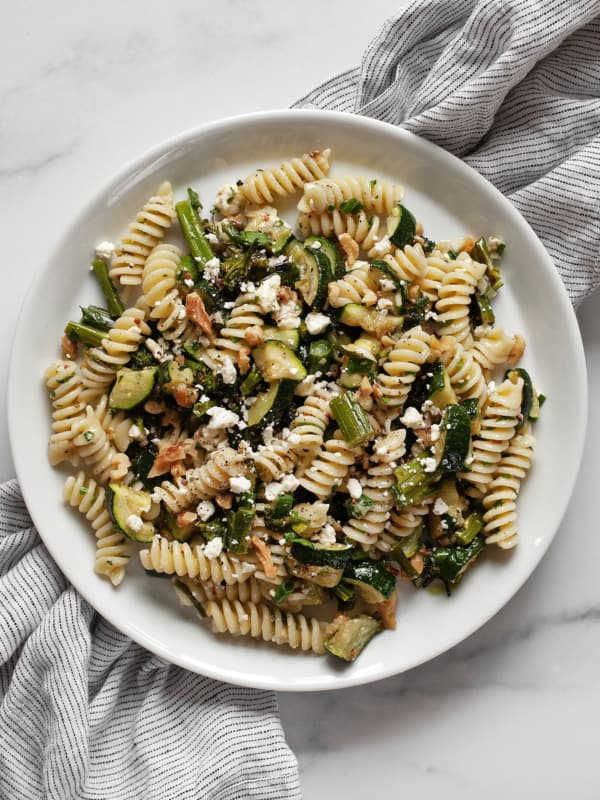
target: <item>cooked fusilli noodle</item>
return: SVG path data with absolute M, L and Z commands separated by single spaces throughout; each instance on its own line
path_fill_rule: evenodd
M 279 167 L 257 170 L 245 179 L 239 188 L 239 192 L 248 200 L 257 204 L 272 203 L 277 195 L 281 197 L 291 194 L 300 189 L 308 182 L 323 178 L 329 173 L 331 150 L 327 149 L 322 151 L 315 151 L 282 163 Z
M 439 298 L 436 303 L 437 321 L 441 326 L 444 334 L 452 336 L 461 344 L 468 349 L 473 345 L 473 339 L 470 327 L 469 307 L 472 295 L 478 282 L 483 276 L 486 269 L 485 265 L 472 260 L 466 253 L 461 253 L 455 261 L 453 269 L 444 276 L 438 292 Z
M 334 308 L 340 308 L 347 304 L 352 303 L 362 304 L 366 306 L 374 306 L 378 299 L 377 291 L 378 284 L 375 272 L 369 268 L 369 264 L 363 264 L 346 272 L 343 278 L 329 284 L 328 295 L 330 305 Z
M 256 568 L 255 564 L 231 556 L 224 552 L 218 556 L 209 558 L 205 555 L 203 545 L 192 546 L 186 542 L 170 541 L 157 534 L 153 539 L 150 548 L 140 551 L 140 557 L 142 565 L 145 569 L 167 574 L 175 574 L 179 576 L 187 575 L 191 578 L 199 578 L 202 582 L 210 580 L 217 584 L 223 581 L 228 584 L 243 582 L 249 579 Z
M 130 224 L 128 230 L 121 239 L 120 245 L 112 260 L 110 271 L 110 277 L 124 286 L 131 285 L 140 285 L 142 278 L 142 273 L 145 261 L 152 250 L 164 236 L 170 227 L 175 216 L 174 199 L 170 183 L 166 182 L 159 187 L 157 195 L 150 197 L 142 210 L 138 214 L 134 222 Z
M 346 476 L 351 465 L 356 461 L 357 453 L 342 439 L 342 436 L 327 440 L 315 458 L 311 466 L 300 479 L 300 484 L 306 489 L 312 492 L 320 499 L 324 499 L 330 496 L 335 487 L 340 485 Z
M 348 176 L 318 180 L 304 185 L 304 193 L 298 205 L 299 212 L 308 213 L 323 213 L 331 207 L 339 207 L 343 202 L 355 199 L 359 201 L 364 208 L 373 210 L 379 213 L 391 213 L 397 203 L 401 202 L 404 192 L 400 185 L 373 180 L 365 177 Z
M 383 365 L 383 371 L 377 376 L 377 385 L 379 390 L 378 403 L 388 409 L 401 410 L 405 402 L 415 377 L 429 356 L 431 344 L 431 335 L 418 326 L 404 333 L 395 346 L 388 355 L 388 359 Z
M 54 467 L 66 459 L 76 466 L 78 462 L 77 448 L 73 444 L 73 429 L 85 417 L 85 403 L 81 401 L 82 382 L 75 363 L 67 360 L 59 360 L 50 365 L 44 375 L 51 400 L 53 409 L 52 418 L 52 433 L 50 437 L 48 450 L 50 462 Z

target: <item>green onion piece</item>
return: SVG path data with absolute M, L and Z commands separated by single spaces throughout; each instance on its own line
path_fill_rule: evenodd
M 481 319 L 482 324 L 487 324 L 492 325 L 495 321 L 495 316 L 489 300 L 486 295 L 477 295 L 476 299 Z
M 470 514 L 465 521 L 465 525 L 464 529 L 456 531 L 455 534 L 457 541 L 462 545 L 468 545 L 477 535 L 481 530 L 483 526 L 483 520 L 481 514 L 475 511 Z
M 342 213 L 353 214 L 359 212 L 363 207 L 361 201 L 356 198 L 351 198 L 340 203 L 340 209 Z
M 414 458 L 395 470 L 395 474 L 397 481 L 391 488 L 397 508 L 401 509 L 420 502 L 432 494 L 434 482 L 440 477 L 440 472 L 425 473 L 422 461 L 418 458 Z
M 192 256 L 202 265 L 214 257 L 212 249 L 205 235 L 200 219 L 196 210 L 188 198 L 188 200 L 179 201 L 176 205 L 176 210 L 177 214 L 183 234 L 188 244 Z
M 225 534 L 224 545 L 226 551 L 231 553 L 242 554 L 246 553 L 249 547 L 253 522 L 255 515 L 255 509 L 254 505 L 247 502 L 242 502 L 235 511 L 231 512 L 229 517 L 227 530 Z
M 281 583 L 275 590 L 272 599 L 275 604 L 278 604 L 285 600 L 290 594 L 292 594 L 295 588 L 295 584 L 293 580 L 288 580 Z
M 356 593 L 353 587 L 347 583 L 342 581 L 334 587 L 333 586 L 331 590 L 338 598 L 344 602 L 348 602 L 354 598 Z
M 390 558 L 398 563 L 406 575 L 413 580 L 418 577 L 418 573 L 411 563 L 411 559 L 416 555 L 421 545 L 421 537 L 423 530 L 423 525 L 421 522 L 414 531 L 408 536 L 398 539 L 390 551 Z
M 542 393 L 541 392 L 538 396 L 538 402 L 540 409 L 546 401 L 547 400 L 547 396 Z
M 346 509 L 350 515 L 356 518 L 361 518 L 365 516 L 374 503 L 372 499 L 363 493 L 357 500 L 348 500 L 345 504 Z
M 106 331 L 100 331 L 95 328 L 72 321 L 65 326 L 65 334 L 72 340 L 93 346 L 100 347 L 104 338 L 106 337 Z
M 332 415 L 336 421 L 345 440 L 352 446 L 360 445 L 365 443 L 373 436 L 374 432 L 366 413 L 350 393 L 347 392 L 340 396 L 335 398 L 330 401 L 330 407 Z
M 470 544 L 464 547 L 444 548 L 434 548 L 429 558 L 429 563 L 435 576 L 440 577 L 447 584 L 457 584 L 466 570 L 475 560 L 485 546 L 484 540 L 480 537 L 475 537 Z
M 110 314 L 116 317 L 120 316 L 124 311 L 124 307 L 119 298 L 115 287 L 110 279 L 109 274 L 108 267 L 104 260 L 100 259 L 95 259 L 92 263 L 92 269 L 99 283 L 107 303 L 107 307 Z
M 486 265 L 486 274 L 492 286 L 500 280 L 501 276 L 500 270 L 494 263 L 490 254 L 487 242 L 484 237 L 480 237 L 475 244 L 471 252 L 471 257 L 475 260 Z

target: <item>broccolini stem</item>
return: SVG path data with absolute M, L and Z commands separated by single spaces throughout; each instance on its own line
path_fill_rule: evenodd
M 87 325 L 71 321 L 65 326 L 65 333 L 71 340 L 98 347 L 102 345 L 103 338 L 106 338 L 106 331 L 101 331 Z
M 182 231 L 188 244 L 190 251 L 196 260 L 202 265 L 215 256 L 202 228 L 201 222 L 198 215 L 189 200 L 181 200 L 176 205 L 176 210 Z
M 81 323 L 88 326 L 104 331 L 110 330 L 114 326 L 114 321 L 108 311 L 96 306 L 91 305 L 87 307 L 81 307 Z
M 124 307 L 119 298 L 115 287 L 110 279 L 107 264 L 101 259 L 95 259 L 92 263 L 92 268 L 99 282 L 102 291 L 106 300 L 109 313 L 115 317 L 119 317 L 124 312 Z

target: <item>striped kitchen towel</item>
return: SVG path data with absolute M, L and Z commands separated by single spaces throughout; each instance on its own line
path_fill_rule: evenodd
M 388 21 L 366 50 L 360 66 L 329 80 L 294 104 L 298 107 L 313 107 L 361 114 L 401 126 L 460 156 L 505 194 L 536 231 L 555 263 L 575 307 L 596 288 L 600 280 L 600 8 L 599 0 L 415 0 Z
M 166 663 L 129 640 L 97 614 L 66 581 L 34 530 L 15 480 L 0 486 L 0 800 L 200 800 L 261 800 L 301 798 L 296 760 L 284 741 L 274 693 L 235 687 L 211 680 Z

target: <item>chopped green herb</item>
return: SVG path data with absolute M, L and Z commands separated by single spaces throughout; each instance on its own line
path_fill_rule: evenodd
M 86 431 L 85 431 L 83 435 L 85 440 L 89 442 L 90 441 L 94 438 L 94 432 L 90 430 Z
M 452 260 L 456 260 L 458 256 L 458 254 L 453 250 L 449 250 L 448 253 L 449 258 Z
M 293 580 L 288 580 L 283 582 L 275 589 L 274 594 L 272 598 L 274 603 L 278 604 L 285 600 L 295 589 L 295 584 Z
M 361 201 L 356 198 L 352 198 L 345 201 L 340 204 L 340 209 L 343 213 L 352 214 L 359 212 L 363 207 Z

